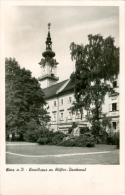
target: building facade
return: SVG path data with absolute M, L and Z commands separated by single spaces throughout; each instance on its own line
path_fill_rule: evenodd
M 58 83 L 56 82 L 60 79 L 57 76 L 57 67 L 58 63 L 56 61 L 53 57 L 55 57 L 55 52 L 52 51 L 52 43 L 50 33 L 50 23 L 48 26 L 48 34 L 46 42 L 46 50 L 42 54 L 43 57 L 39 63 L 41 68 L 41 77 L 39 77 L 39 80 L 41 84 L 41 86 L 45 94 L 45 98 L 47 103 L 46 109 L 51 118 L 50 127 L 56 131 L 62 131 L 66 133 L 68 132 L 68 128 L 71 127 L 71 126 L 73 122 L 77 123 L 79 127 L 91 126 L 89 122 L 88 122 L 86 118 L 87 114 L 87 110 L 83 109 L 83 113 L 81 117 L 81 115 L 80 111 L 79 111 L 72 113 L 71 110 L 72 105 L 75 100 L 74 93 L 74 89 L 75 83 L 71 82 L 70 79 L 68 79 Z M 113 82 L 113 87 L 115 91 L 115 92 L 110 98 L 107 94 L 105 98 L 105 103 L 102 107 L 102 113 L 106 113 L 106 117 L 110 118 L 111 124 L 111 128 L 107 129 L 107 133 L 111 135 L 113 135 L 115 131 L 119 131 L 119 78 L 115 78 L 117 79 Z

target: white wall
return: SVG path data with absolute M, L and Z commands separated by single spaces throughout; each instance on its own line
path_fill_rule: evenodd
M 84 109 L 84 115 L 82 116 L 84 116 L 81 120 L 81 117 L 76 116 L 76 112 L 73 116 L 71 111 L 70 109 L 72 106 L 73 101 L 75 101 L 74 94 L 72 93 L 68 94 L 62 95 L 61 96 L 47 100 L 48 106 L 49 104 L 49 109 L 47 110 L 49 114 L 51 117 L 51 125 L 52 129 L 54 127 L 57 131 L 58 125 L 63 124 L 69 123 L 71 124 L 73 122 L 78 122 L 78 123 L 86 120 L 85 117 L 85 116 L 87 113 L 86 109 L 85 111 Z M 56 114 L 56 121 L 54 121 L 54 114 Z M 63 118 L 61 121 L 61 113 L 63 113 Z M 71 99 L 71 104 L 69 101 L 69 96 Z M 54 106 L 54 101 L 56 101 L 56 106 Z M 63 98 L 63 104 L 62 106 L 61 101 Z M 71 112 L 71 117 L 69 116 L 69 112 Z M 87 123 L 86 121 L 85 123 Z
M 42 89 L 43 89 L 47 87 L 47 79 L 40 81 L 40 85 Z

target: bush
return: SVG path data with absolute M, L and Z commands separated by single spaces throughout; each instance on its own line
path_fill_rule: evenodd
M 38 144 L 41 145 L 45 145 L 49 143 L 51 143 L 52 139 L 51 137 L 46 137 L 48 138 L 39 138 L 37 141 Z
M 80 130 L 80 134 L 83 134 L 90 131 L 91 130 L 87 127 L 81 127 Z
M 66 138 L 66 135 L 64 133 L 60 132 L 56 133 L 55 131 L 54 136 L 52 139 L 52 144 L 55 145 L 56 145 L 64 139 L 65 136 Z
M 46 129 L 43 130 L 43 129 L 39 131 L 39 140 L 38 138 L 37 143 L 39 143 L 41 145 L 49 144 L 50 145 L 56 145 L 61 141 L 62 141 L 65 136 L 66 138 L 66 135 L 65 134 L 61 132 L 57 132 L 53 133 L 53 132 Z
M 48 130 L 45 126 L 41 126 L 39 129 L 39 134 L 38 132 L 39 138 L 53 137 L 53 132 Z
M 34 130 L 30 131 L 32 130 L 27 130 L 24 136 L 25 141 L 34 142 L 36 142 L 38 140 L 39 136 L 39 130 Z
M 40 138 L 37 140 L 37 144 L 38 143 L 41 145 L 45 145 L 47 141 L 47 138 Z
M 119 136 L 118 139 L 117 137 L 115 141 L 116 147 L 118 150 L 120 147 L 120 141 Z
M 26 131 L 24 137 L 25 140 L 31 142 L 35 142 L 40 138 L 44 138 L 53 137 L 53 132 L 48 130 L 45 126 L 43 126 L 37 125 L 35 130 L 34 127 L 30 129 L 30 128 L 27 130 Z
M 57 145 L 61 146 L 69 146 L 74 147 L 72 146 L 81 147 L 93 147 L 94 145 L 94 138 L 91 133 L 87 133 L 85 134 L 80 136 L 76 138 L 75 137 L 70 139 L 64 140 Z
M 60 131 L 55 131 L 57 132 L 53 132 L 53 137 L 57 135 L 64 134 L 62 135 L 66 135 L 64 133 Z
M 116 148 L 119 149 L 120 147 L 120 137 L 119 132 L 117 132 L 114 137 Z
M 115 140 L 114 137 L 110 136 L 108 136 L 107 139 L 107 144 L 110 145 L 114 145 L 115 144 Z
M 75 146 L 75 144 L 76 138 L 71 138 L 73 139 L 63 140 L 58 144 L 58 146 L 62 146 L 71 147 Z

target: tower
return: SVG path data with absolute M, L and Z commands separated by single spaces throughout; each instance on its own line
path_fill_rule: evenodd
M 43 57 L 39 63 L 41 68 L 41 77 L 38 78 L 41 84 L 41 87 L 44 88 L 48 87 L 54 84 L 56 84 L 56 83 L 59 79 L 56 75 L 57 71 L 56 73 L 58 62 L 57 64 L 56 59 L 52 58 L 55 57 L 55 53 L 56 52 L 52 51 L 52 44 L 50 32 L 50 28 L 51 24 L 49 22 L 48 27 L 48 33 L 47 38 L 45 44 L 46 42 L 46 49 L 42 54 Z

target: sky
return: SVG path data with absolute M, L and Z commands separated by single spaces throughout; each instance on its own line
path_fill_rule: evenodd
M 115 38 L 115 45 L 119 47 L 119 7 L 111 6 L 63 6 L 24 6 L 10 6 L 6 9 L 5 16 L 5 49 L 6 57 L 13 57 L 17 60 L 21 67 L 24 67 L 32 72 L 32 76 L 37 78 L 41 76 L 41 71 L 39 63 L 42 57 L 42 52 L 44 52 L 46 47 L 45 43 L 48 31 L 48 23 L 51 23 L 51 27 L 50 31 L 53 44 L 52 43 L 52 48 L 56 55 L 55 57 L 57 62 L 59 63 L 57 67 L 57 75 L 59 78 L 59 82 L 69 78 L 74 69 L 74 63 L 71 59 L 70 50 L 70 44 L 73 42 L 77 44 L 81 44 L 85 45 L 89 42 L 87 36 L 90 34 L 101 34 L 105 39 L 107 36 L 111 36 Z

